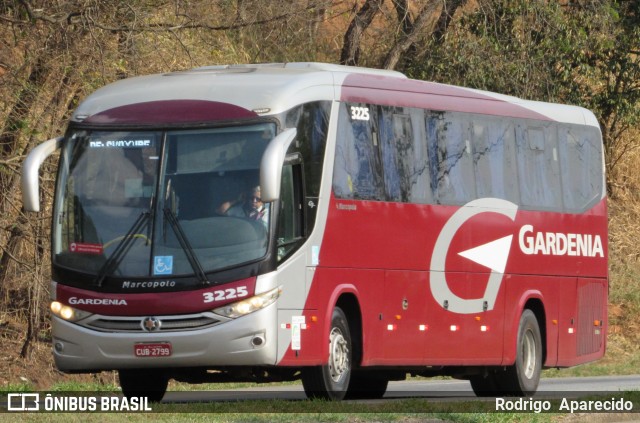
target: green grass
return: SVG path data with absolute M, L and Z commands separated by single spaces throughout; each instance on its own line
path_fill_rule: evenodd
M 552 378 L 559 377 L 577 377 L 600 376 L 625 375 L 637 374 L 640 368 L 640 351 L 636 347 L 633 353 L 624 355 L 625 361 L 621 361 L 618 359 L 611 359 L 608 357 L 614 353 L 605 354 L 605 357 L 598 361 L 570 368 L 556 369 L 548 369 L 544 371 L 542 377 Z
M 483 401 L 439 403 L 418 399 L 409 399 L 373 404 L 357 404 L 341 402 L 268 400 L 262 401 L 249 401 L 239 404 L 234 402 L 189 404 L 152 404 L 153 413 L 57 413 L 20 414 L 21 421 L 108 422 L 126 421 L 130 422 L 163 421 L 196 422 L 303 422 L 391 422 L 414 423 L 437 419 L 447 421 L 476 422 L 547 421 L 552 414 L 536 415 L 513 413 L 496 414 L 486 413 L 493 411 L 493 403 Z M 0 421 L 15 421 L 15 414 L 0 414 Z

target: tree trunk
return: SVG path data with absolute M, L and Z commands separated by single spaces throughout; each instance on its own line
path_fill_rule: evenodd
M 407 52 L 415 48 L 415 44 L 424 28 L 428 26 L 433 17 L 434 13 L 442 0 L 434 0 L 425 5 L 418 15 L 414 22 L 412 22 L 406 7 L 406 2 L 399 0 L 394 0 L 394 4 L 399 18 L 402 24 L 403 31 L 399 39 L 396 43 L 389 51 L 383 63 L 383 68 L 388 69 L 395 69 Z M 467 0 L 455 0 L 448 2 L 444 0 L 442 8 L 431 35 L 433 39 L 440 43 L 443 40 L 452 18 L 458 8 L 465 4 Z M 416 54 L 410 54 L 411 57 Z
M 414 43 L 420 34 L 422 28 L 426 27 L 440 1 L 432 1 L 423 7 L 415 21 L 410 25 L 405 25 L 408 29 L 409 32 L 402 34 L 400 38 L 388 53 L 384 61 L 383 66 L 384 69 L 394 69 L 400 60 L 402 56 Z
M 445 1 L 440 15 L 436 24 L 432 35 L 433 39 L 440 43 L 443 41 L 446 34 L 449 26 L 457 10 L 467 2 L 467 0 L 451 0 L 449 1 Z
M 363 34 L 379 11 L 384 0 L 367 0 L 351 22 L 345 34 L 344 38 L 343 47 L 341 52 L 340 63 L 346 65 L 355 66 L 359 65 L 360 45 Z
M 26 219 L 23 215 L 19 215 L 17 221 L 9 231 L 8 241 L 2 249 L 0 257 L 0 298 L 2 310 L 3 312 L 7 304 L 6 298 L 7 296 L 7 290 L 8 276 L 11 260 L 16 258 L 19 252 L 20 242 L 24 236 L 25 230 Z

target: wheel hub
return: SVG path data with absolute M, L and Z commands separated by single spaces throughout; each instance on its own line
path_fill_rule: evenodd
M 529 379 L 531 379 L 535 373 L 536 369 L 536 347 L 534 335 L 531 331 L 526 331 L 524 337 L 524 341 L 522 346 L 523 350 L 523 367 L 524 375 Z
M 349 360 L 349 354 L 348 345 L 341 331 L 337 328 L 333 328 L 330 334 L 329 369 L 331 378 L 334 382 L 338 382 L 343 375 L 348 371 L 350 365 Z

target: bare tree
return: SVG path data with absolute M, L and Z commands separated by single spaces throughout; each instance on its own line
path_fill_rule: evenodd
M 344 36 L 344 40 L 339 63 L 347 65 L 355 66 L 359 64 L 360 48 L 361 39 L 365 31 L 370 25 L 382 6 L 383 0 L 367 0 L 353 18 Z
M 436 40 L 441 40 L 445 35 L 448 27 L 457 9 L 465 4 L 467 0 L 454 0 L 450 1 L 442 0 L 431 0 L 427 2 L 419 12 L 415 20 L 412 20 L 408 8 L 407 0 L 392 0 L 403 30 L 399 38 L 389 51 L 384 59 L 382 67 L 386 69 L 395 69 L 402 58 L 409 50 L 415 50 L 416 43 L 426 30 L 427 28 L 431 28 L 431 37 Z M 437 17 L 435 12 L 440 8 L 440 12 Z

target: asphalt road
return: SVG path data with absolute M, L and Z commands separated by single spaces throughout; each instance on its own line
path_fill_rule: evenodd
M 557 378 L 541 379 L 538 392 L 533 398 L 562 397 L 579 397 L 594 394 L 640 390 L 640 375 L 630 375 L 628 376 L 614 376 Z M 301 385 L 274 386 L 266 385 L 262 387 L 246 389 L 203 391 L 167 392 L 163 400 L 164 403 L 178 402 L 182 403 L 197 402 L 215 402 L 277 399 L 294 401 L 307 399 Z M 388 400 L 406 398 L 431 398 L 435 400 L 476 398 L 468 382 L 453 380 L 433 380 L 391 382 L 384 398 Z

